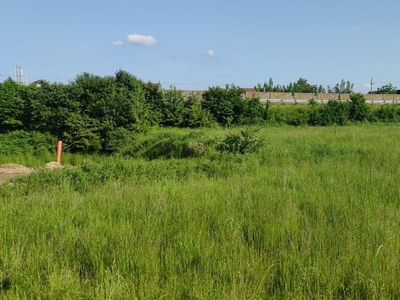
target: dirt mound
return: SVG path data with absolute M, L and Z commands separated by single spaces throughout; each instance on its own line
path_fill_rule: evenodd
M 52 169 L 63 168 L 63 166 L 62 166 L 56 162 L 50 162 L 48 163 L 44 166 L 48 169 Z
M 34 169 L 33 168 L 29 168 L 21 165 L 13 164 L 3 164 L 5 165 L 0 165 L 0 184 L 8 179 L 16 177 L 21 175 L 28 174 L 34 171 Z

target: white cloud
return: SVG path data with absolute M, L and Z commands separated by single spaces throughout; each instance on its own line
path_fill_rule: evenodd
M 153 45 L 156 41 L 154 37 L 149 35 L 147 35 L 131 34 L 126 37 L 126 41 L 130 43 L 132 43 L 138 46 L 149 46 Z
M 216 55 L 215 51 L 213 50 L 208 50 L 207 53 L 208 56 L 211 57 L 215 57 Z
M 124 42 L 120 41 L 113 41 L 112 40 L 111 45 L 116 47 L 120 47 L 124 45 Z
M 364 87 L 370 88 L 371 86 L 371 84 L 370 83 L 367 83 L 363 84 L 363 88 Z

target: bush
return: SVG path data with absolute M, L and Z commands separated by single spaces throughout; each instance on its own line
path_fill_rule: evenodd
M 361 94 L 359 93 L 355 93 L 350 96 L 349 109 L 349 119 L 352 121 L 357 122 L 361 122 L 367 120 L 369 116 L 369 107 L 367 106 L 365 97 Z
M 184 112 L 183 121 L 181 127 L 195 128 L 198 127 L 209 126 L 211 123 L 212 117 L 209 111 L 202 109 L 201 99 L 195 95 L 190 95 L 186 100 L 184 104 Z
M 320 106 L 315 99 L 310 99 L 308 103 L 309 110 L 308 125 L 312 126 L 316 126 L 320 124 L 321 107 Z
M 250 98 L 245 101 L 244 100 L 243 112 L 240 118 L 241 119 L 240 123 L 243 124 L 249 125 L 258 124 L 264 123 L 267 119 L 268 116 L 266 112 L 266 109 L 260 101 L 260 99 L 255 97 Z
M 55 150 L 56 144 L 57 139 L 49 134 L 46 134 L 38 132 L 14 131 L 4 134 L 0 134 L 0 155 L 8 156 L 9 155 L 30 154 L 37 155 L 41 155 L 45 153 L 53 152 Z
M 255 152 L 263 145 L 264 141 L 257 138 L 256 133 L 260 130 L 256 129 L 248 129 L 244 130 L 241 130 L 240 133 L 232 133 L 228 134 L 224 140 L 217 146 L 217 150 L 223 152 L 238 153 L 242 154 Z
M 243 107 L 244 103 L 243 96 L 243 90 L 233 85 L 226 85 L 225 89 L 217 86 L 218 87 L 210 87 L 203 95 L 203 99 L 202 104 L 204 109 L 208 110 L 213 116 L 216 122 L 225 125 L 237 124 L 240 122 L 240 118 L 243 112 Z
M 123 149 L 130 140 L 133 139 L 135 133 L 126 129 L 122 127 L 118 127 L 106 131 L 104 135 L 103 151 L 107 153 L 114 153 L 118 152 Z
M 388 123 L 391 122 L 399 122 L 400 118 L 400 106 L 398 105 L 381 105 L 374 115 L 378 120 L 379 121 Z
M 270 105 L 268 108 L 268 122 L 275 124 L 285 124 L 294 126 L 307 125 L 309 117 L 309 109 L 307 106 L 287 104 L 279 104 L 275 105 Z
M 345 125 L 348 121 L 349 117 L 348 116 L 348 107 L 347 103 L 336 100 L 329 100 L 326 106 L 323 106 L 322 110 L 320 111 L 319 118 L 319 125 L 327 126 L 332 125 Z
M 151 160 L 160 158 L 165 159 L 176 158 L 176 159 L 201 156 L 206 153 L 208 149 L 212 149 L 212 144 L 209 139 L 205 139 L 202 132 L 192 132 L 189 134 L 180 135 L 175 132 L 165 132 L 161 133 L 150 134 L 145 136 L 143 135 L 138 136 L 131 144 L 125 147 L 121 152 L 121 155 L 138 158 L 145 158 Z
M 289 118 L 285 122 L 289 125 L 296 126 L 300 126 L 307 125 L 309 120 L 309 111 L 308 107 L 304 106 L 297 106 L 296 104 L 295 109 L 292 110 L 291 114 L 288 115 Z

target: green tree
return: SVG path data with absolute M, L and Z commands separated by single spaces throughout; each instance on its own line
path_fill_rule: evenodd
M 317 91 L 319 94 L 324 93 L 326 93 L 326 89 L 321 85 L 319 85 Z
M 337 83 L 334 87 L 332 92 L 341 94 L 348 93 L 352 93 L 353 91 L 354 84 L 349 81 L 345 81 L 342 79 L 340 83 Z
M 308 83 L 307 79 L 303 78 L 299 78 L 298 81 L 292 84 L 293 83 L 290 83 L 287 89 L 287 92 L 298 93 L 317 93 L 318 89 L 319 88 L 315 85 L 310 85 L 312 84 Z
M 244 103 L 243 95 L 244 91 L 240 88 L 233 85 L 226 85 L 225 88 L 218 87 L 210 87 L 203 95 L 203 99 L 202 104 L 204 109 L 208 110 L 214 117 L 215 121 L 223 125 L 238 124 L 241 116 L 243 112 Z
M 264 83 L 262 86 L 260 83 L 255 86 L 256 91 L 263 92 L 270 92 L 274 91 L 274 83 L 271 77 L 268 82 L 269 83 L 265 82 Z
M 79 112 L 69 118 L 63 136 L 70 140 L 71 149 L 89 152 L 104 151 L 109 152 L 113 149 L 116 149 L 116 143 L 109 141 L 121 135 L 133 130 L 147 126 L 150 113 L 149 106 L 146 102 L 145 95 L 143 88 L 143 83 L 134 76 L 125 71 L 120 70 L 113 76 L 108 76 L 102 77 L 86 73 L 77 76 L 74 82 L 70 83 L 70 97 L 78 102 L 79 108 Z
M 377 88 L 377 90 L 372 93 L 376 94 L 396 94 L 397 92 L 397 87 L 392 85 L 390 82 L 389 84 L 381 86 L 382 87 Z
M 346 125 L 349 119 L 349 112 L 347 103 L 336 100 L 329 100 L 327 104 L 321 107 L 323 108 L 315 111 L 317 117 L 319 117 L 318 124 L 323 126 L 334 125 Z M 313 109 L 318 109 L 317 106 Z
M 266 121 L 266 118 L 265 109 L 259 98 L 254 97 L 247 99 L 244 101 L 243 110 L 240 123 L 243 124 L 247 124 L 249 125 L 254 124 L 258 124 L 262 123 Z
M 24 121 L 28 130 L 33 130 L 50 133 L 59 138 L 61 137 L 66 129 L 66 123 L 71 113 L 80 113 L 80 103 L 70 96 L 70 86 L 56 83 L 52 84 L 46 83 L 40 87 L 30 86 L 25 89 L 23 96 L 25 102 Z
M 349 118 L 351 121 L 360 122 L 364 121 L 368 119 L 370 113 L 369 111 L 369 107 L 367 106 L 365 97 L 361 94 L 359 93 L 355 93 L 350 96 L 349 109 Z
M 162 88 L 160 84 L 155 84 L 151 82 L 146 82 L 148 83 L 143 83 L 143 89 L 145 96 L 145 100 L 151 112 L 149 116 L 148 120 L 151 125 L 160 125 L 160 124 L 162 120 L 162 110 L 163 92 Z
M 66 123 L 66 129 L 62 136 L 63 141 L 65 142 L 65 146 L 69 151 L 74 152 L 80 152 L 87 153 L 100 152 L 102 149 L 102 138 L 100 134 L 100 128 L 101 126 L 100 121 L 81 114 L 77 113 L 75 114 L 70 114 Z
M 22 120 L 23 118 L 24 102 L 21 96 L 21 90 L 25 87 L 15 82 L 10 78 L 3 83 L 0 83 L 0 132 L 7 132 L 12 130 L 23 129 L 23 124 Z
M 210 113 L 202 108 L 201 98 L 196 95 L 191 95 L 185 99 L 184 106 L 184 112 L 183 121 L 181 125 L 183 127 L 187 127 L 191 128 L 207 126 L 210 125 L 212 117 Z
M 184 116 L 185 101 L 183 96 L 181 92 L 174 87 L 170 87 L 170 90 L 163 90 L 163 96 L 160 107 L 162 114 L 161 126 L 176 126 L 178 127 L 182 125 Z

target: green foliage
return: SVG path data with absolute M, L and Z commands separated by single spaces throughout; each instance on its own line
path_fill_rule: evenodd
M 319 113 L 319 125 L 327 126 L 332 125 L 346 125 L 349 119 L 348 103 L 347 105 L 347 103 L 336 100 L 329 100 L 327 104 L 323 106 Z
M 150 113 L 148 117 L 149 124 L 152 125 L 158 125 L 162 122 L 163 116 L 162 106 L 163 104 L 163 91 L 161 86 L 162 85 L 149 82 L 147 83 L 143 83 L 143 89 L 146 102 L 149 107 Z
M 276 88 L 274 87 L 274 83 L 272 78 L 270 76 L 269 82 L 264 82 L 264 83 L 262 86 L 260 83 L 256 86 L 254 87 L 256 91 L 263 92 L 272 92 L 276 91 Z
M 350 96 L 349 109 L 349 119 L 352 121 L 356 122 L 360 122 L 364 121 L 368 119 L 370 113 L 368 105 L 366 104 L 366 100 L 364 96 L 359 93 L 355 93 Z
M 69 151 L 73 152 L 92 153 L 99 152 L 102 148 L 102 141 L 100 133 L 100 124 L 98 120 L 83 115 L 75 114 L 70 116 L 66 123 L 66 130 L 63 134 L 62 139 L 65 143 L 65 148 Z
M 309 111 L 308 107 L 299 105 L 285 104 L 274 104 L 269 106 L 268 111 L 268 123 L 275 124 L 283 125 L 283 124 L 295 126 L 307 125 Z
M 202 132 L 192 131 L 186 134 L 178 133 L 174 130 L 160 133 L 157 131 L 153 132 L 149 132 L 145 134 L 136 136 L 135 140 L 131 140 L 120 152 L 122 156 L 125 156 L 139 158 L 145 158 L 151 160 L 161 158 L 163 159 L 196 157 L 201 156 L 212 148 L 212 142 L 206 137 L 204 137 Z
M 332 88 L 328 86 L 328 93 L 334 93 L 343 94 L 347 93 L 348 94 L 353 93 L 354 84 L 349 81 L 345 81 L 343 78 L 340 83 L 338 83 Z
M 211 124 L 212 117 L 209 111 L 202 108 L 202 103 L 200 97 L 195 95 L 191 95 L 186 98 L 184 103 L 183 122 L 181 123 L 181 127 L 195 128 L 207 126 Z
M 174 87 L 164 91 L 160 84 L 144 83 L 126 71 L 120 70 L 113 76 L 98 76 L 87 73 L 79 74 L 74 81 L 68 84 L 46 83 L 40 87 L 20 85 L 9 79 L 0 84 L 0 133 L 22 130 L 42 132 L 63 140 L 67 150 L 72 152 L 113 154 L 123 150 L 136 133 L 143 132 L 150 126 L 195 128 L 209 126 L 214 122 L 224 126 L 239 125 L 284 124 L 293 126 L 312 125 L 343 125 L 353 122 L 371 121 L 397 122 L 398 117 L 397 108 L 370 109 L 361 94 L 352 94 L 349 104 L 330 100 L 327 105 L 320 105 L 313 101 L 309 106 L 264 104 L 256 97 L 245 99 L 242 89 L 233 85 L 222 87 L 210 87 L 201 97 L 194 95 L 186 97 Z M 256 88 L 271 91 L 310 92 L 324 92 L 323 87 L 309 84 L 305 78 L 301 78 L 297 81 L 286 86 L 275 86 L 272 80 Z M 332 90 L 339 93 L 348 92 L 353 88 L 352 84 L 343 80 Z M 396 89 L 391 85 L 381 87 L 380 92 Z
M 221 141 L 217 147 L 217 150 L 224 152 L 237 153 L 241 154 L 250 153 L 256 152 L 263 144 L 264 140 L 257 138 L 256 134 L 260 129 L 246 129 L 241 131 L 238 133 L 230 133 Z
M 181 126 L 184 120 L 184 113 L 185 103 L 184 98 L 181 92 L 174 87 L 170 87 L 170 90 L 163 90 L 163 96 L 162 101 L 160 107 L 162 114 L 162 119 L 160 125 L 165 126 L 172 126 L 177 127 Z
M 65 168 L 61 170 L 38 170 L 34 174 L 0 185 L 0 299 L 158 299 L 162 298 L 183 299 L 399 299 L 400 285 L 398 278 L 398 260 L 400 233 L 398 229 L 399 203 L 398 165 L 393 163 L 400 158 L 400 143 L 397 125 L 364 125 L 339 128 L 329 127 L 271 127 L 260 129 L 260 134 L 269 140 L 258 152 L 246 155 L 221 154 L 188 159 L 152 160 L 133 159 L 113 156 L 67 155 Z M 214 128 L 200 130 L 172 129 L 156 131 L 159 140 L 173 133 L 179 137 L 194 131 L 193 140 L 224 135 L 226 131 Z M 73 160 L 80 163 L 72 168 L 66 165 Z
M 25 127 L 29 130 L 34 130 L 44 132 L 48 132 L 60 139 L 67 129 L 67 124 L 72 115 L 80 114 L 81 104 L 70 95 L 72 91 L 70 85 L 56 84 L 45 84 L 40 87 L 30 86 L 25 88 L 23 95 L 24 100 L 26 104 L 25 107 L 24 119 Z
M 312 126 L 316 126 L 320 124 L 320 120 L 321 110 L 322 110 L 320 106 L 315 99 L 310 99 L 308 103 L 309 108 L 309 112 L 308 125 Z
M 268 83 L 264 82 L 264 85 L 258 84 L 254 87 L 257 91 L 262 92 L 280 92 L 303 93 L 352 93 L 353 91 L 354 84 L 349 81 L 344 81 L 342 78 L 341 82 L 336 84 L 333 88 L 328 85 L 326 89 L 321 85 L 313 85 L 308 83 L 307 79 L 303 78 L 299 78 L 296 82 L 290 83 L 287 85 L 275 85 L 271 77 Z
M 233 85 L 226 85 L 225 88 L 218 87 L 210 87 L 203 95 L 202 107 L 210 112 L 213 116 L 216 122 L 225 125 L 237 124 L 240 122 L 240 118 L 243 111 L 244 102 L 243 95 L 244 91 L 240 88 Z
M 0 132 L 9 132 L 7 131 L 22 129 L 23 127 L 22 118 L 24 106 L 24 103 L 20 95 L 20 90 L 22 89 L 22 85 L 17 84 L 17 83 L 10 79 L 7 79 L 4 83 L 0 83 Z
M 136 133 L 122 127 L 118 127 L 114 128 L 110 127 L 101 135 L 104 136 L 102 148 L 104 152 L 112 154 L 114 153 L 118 153 L 124 149 L 129 142 L 135 138 Z
M 375 112 L 374 114 L 379 121 L 387 123 L 398 123 L 400 120 L 400 105 L 381 105 Z
M 259 98 L 253 97 L 252 98 L 246 99 L 243 104 L 243 111 L 240 118 L 240 123 L 246 125 L 262 124 L 263 122 L 264 124 L 268 117 L 267 109 L 269 108 L 264 107 Z
M 309 116 L 309 111 L 307 107 L 305 106 L 300 106 L 296 105 L 288 116 L 290 117 L 286 120 L 286 124 L 293 126 L 303 126 L 308 124 Z
M 382 86 L 377 88 L 377 90 L 372 93 L 376 94 L 397 94 L 397 87 L 392 85 L 390 82 L 389 84 L 385 85 Z
M 32 155 L 45 155 L 54 152 L 56 145 L 57 139 L 48 134 L 38 132 L 30 131 L 31 132 L 23 131 L 14 131 L 4 134 L 0 134 L 0 156 L 17 156 L 22 154 L 27 156 Z
M 284 91 L 286 92 L 297 93 L 316 93 L 318 92 L 318 88 L 316 85 L 312 85 L 309 83 L 308 83 L 307 79 L 303 78 L 299 78 L 297 82 L 291 83 L 286 87 Z

